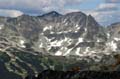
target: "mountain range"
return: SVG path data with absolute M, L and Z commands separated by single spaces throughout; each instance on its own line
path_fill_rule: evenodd
M 120 58 L 119 53 L 120 55 L 120 23 L 116 23 L 109 25 L 111 26 L 104 27 L 99 24 L 91 15 L 87 15 L 81 12 L 74 12 L 63 15 L 58 13 L 58 12 L 53 11 L 48 13 L 47 13 L 40 16 L 33 16 L 25 15 L 25 14 L 15 18 L 5 17 L 0 17 L 0 65 L 1 69 L 0 70 L 0 74 L 4 74 L 0 76 L 1 78 L 8 79 L 13 79 L 20 76 L 20 77 L 24 77 L 29 74 L 36 74 L 36 75 L 43 70 L 47 69 L 60 70 L 68 70 L 72 68 L 72 67 L 76 67 L 80 66 L 82 71 L 83 70 L 118 70 L 120 69 L 119 64 L 119 62 L 118 62 Z M 118 63 L 117 65 L 115 64 Z

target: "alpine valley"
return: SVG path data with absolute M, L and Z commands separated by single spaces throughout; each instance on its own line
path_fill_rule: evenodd
M 63 15 L 58 13 L 54 11 L 38 16 L 22 15 L 15 18 L 5 17 L 0 17 L 0 79 L 21 79 L 27 76 L 28 75 L 37 75 L 44 70 L 49 69 L 54 70 L 67 71 L 73 69 L 71 68 L 80 67 L 80 71 L 85 71 L 89 70 L 96 71 L 119 71 L 120 69 L 120 23 L 115 23 L 105 27 L 102 26 L 98 23 L 96 21 L 91 15 L 87 15 L 81 12 L 74 12 Z

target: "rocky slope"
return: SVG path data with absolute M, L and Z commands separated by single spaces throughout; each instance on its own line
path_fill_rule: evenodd
M 14 76 L 20 76 L 24 77 L 28 74 L 37 74 L 45 69 L 62 70 L 70 70 L 71 68 L 78 67 L 78 66 L 83 70 L 110 70 L 108 71 L 115 70 L 119 70 L 120 57 L 119 53 L 120 45 L 119 40 L 120 42 L 119 34 L 120 28 L 119 30 L 120 24 L 120 23 L 116 23 L 111 25 L 108 27 L 103 27 L 99 25 L 91 15 L 85 15 L 84 13 L 80 12 L 76 12 L 70 13 L 63 15 L 58 13 L 54 11 L 51 12 L 40 16 L 35 16 L 23 15 L 16 18 L 12 18 L 0 17 L 0 64 L 4 69 L 5 70 L 0 72 L 0 73 L 4 73 L 6 76 L 5 72 L 9 73 L 14 75 L 10 77 L 8 74 L 5 79 L 9 78 L 13 79 Z M 1 79 L 2 78 L 6 77 L 4 75 L 0 75 Z

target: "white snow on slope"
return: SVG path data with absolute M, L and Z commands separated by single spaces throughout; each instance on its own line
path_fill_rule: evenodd
M 115 37 L 114 40 L 116 41 L 120 41 L 120 38 Z
M 43 47 L 43 43 L 42 42 L 39 46 L 39 48 L 42 48 Z
M 109 32 L 108 34 L 107 32 L 107 38 L 111 37 L 110 36 Z
M 78 27 L 79 25 L 77 23 L 75 27 Z
M 76 55 L 80 56 L 80 49 L 82 48 L 77 48 L 76 51 Z
M 69 54 L 72 50 L 72 49 L 73 48 L 69 49 L 66 51 L 67 52 L 62 55 L 65 56 Z
M 57 51 L 55 54 L 55 56 L 61 56 L 62 54 L 62 52 L 61 51 Z
M 83 42 L 83 39 L 85 38 L 80 37 L 79 39 L 78 37 L 78 42 L 75 44 L 77 45 L 82 42 Z
M 52 26 L 51 25 L 49 26 L 44 27 L 43 31 L 50 30 L 52 29 Z
M 0 26 L 0 30 L 2 30 L 4 26 L 2 23 Z
M 78 42 L 80 43 L 83 42 L 83 38 L 81 37 L 82 38 L 78 38 Z
M 25 41 L 24 40 L 20 40 L 20 47 L 25 48 L 27 46 L 24 45 Z
M 113 41 L 106 43 L 106 46 L 111 47 L 109 48 L 113 50 L 111 51 L 116 51 L 117 47 L 117 44 Z

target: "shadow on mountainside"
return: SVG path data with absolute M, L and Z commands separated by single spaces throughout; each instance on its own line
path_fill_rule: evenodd
M 50 70 L 46 70 L 42 72 L 36 77 L 34 76 L 28 76 L 24 79 L 120 79 L 120 72 L 118 71 L 103 72 L 101 71 L 56 71 Z

